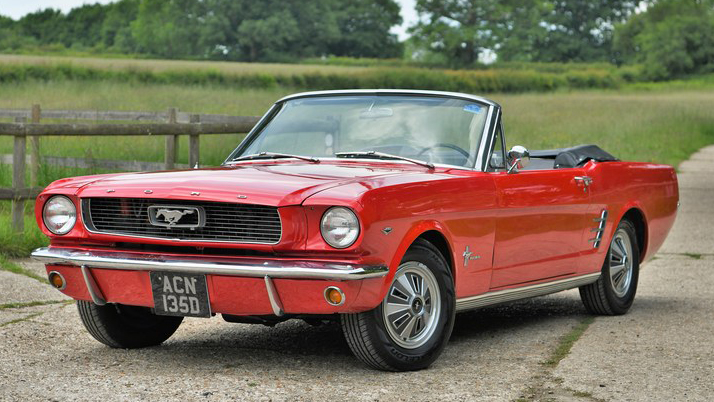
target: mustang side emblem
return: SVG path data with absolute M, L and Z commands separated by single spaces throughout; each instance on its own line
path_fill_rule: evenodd
M 156 205 L 148 206 L 148 211 L 149 220 L 152 225 L 170 228 L 183 228 L 196 229 L 205 225 L 205 211 L 202 207 L 194 206 Z

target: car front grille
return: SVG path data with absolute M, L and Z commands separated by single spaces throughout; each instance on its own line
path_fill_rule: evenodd
M 91 232 L 116 235 L 190 241 L 252 243 L 253 244 L 275 244 L 280 241 L 282 232 L 280 216 L 276 207 L 215 202 L 151 199 L 123 198 L 87 198 L 82 200 L 82 213 L 86 227 Z M 181 217 L 174 226 L 168 226 L 169 218 L 155 216 L 158 209 L 164 209 L 176 214 L 174 211 L 192 211 Z M 199 217 L 199 210 L 203 218 L 203 222 Z

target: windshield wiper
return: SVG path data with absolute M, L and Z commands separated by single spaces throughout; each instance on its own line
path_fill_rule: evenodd
M 241 156 L 233 159 L 230 162 L 242 161 L 247 160 L 271 159 L 288 158 L 293 158 L 306 161 L 313 163 L 320 163 L 319 159 L 307 156 L 280 153 L 268 152 L 260 152 L 260 153 Z
M 335 154 L 336 157 L 341 158 L 358 158 L 362 157 L 366 158 L 389 159 L 393 159 L 406 161 L 426 167 L 430 169 L 435 169 L 434 165 L 430 163 L 414 159 L 396 155 L 374 151 L 357 151 L 355 152 L 340 152 Z

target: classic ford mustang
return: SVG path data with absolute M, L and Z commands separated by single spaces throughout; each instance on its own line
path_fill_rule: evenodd
M 450 336 L 457 312 L 578 287 L 586 309 L 593 314 L 624 315 L 634 302 L 640 264 L 657 251 L 672 226 L 678 205 L 678 183 L 671 166 L 622 161 L 594 145 L 530 152 L 520 145 L 506 151 L 501 106 L 489 100 L 461 93 L 395 90 L 315 92 L 291 95 L 277 102 L 220 167 L 164 172 L 113 174 L 70 178 L 51 183 L 36 200 L 36 218 L 51 246 L 33 251 L 33 257 L 46 263 L 50 284 L 77 301 L 80 317 L 89 333 L 100 342 L 119 349 L 158 345 L 170 337 L 185 317 L 210 317 L 219 313 L 228 322 L 273 324 L 293 317 L 311 322 L 339 319 L 348 344 L 357 357 L 376 369 L 399 371 L 426 368 L 439 356 Z

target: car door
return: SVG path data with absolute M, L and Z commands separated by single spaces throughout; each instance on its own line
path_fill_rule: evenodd
M 497 194 L 498 204 L 496 219 L 491 289 L 577 273 L 580 254 L 588 248 L 587 236 L 592 222 L 588 222 L 590 197 L 586 184 L 580 178 L 586 173 L 580 168 L 536 170 L 526 170 L 510 174 L 495 163 L 489 163 Z M 490 159 L 505 161 L 505 150 L 501 126 L 499 123 L 493 154 L 502 154 Z

